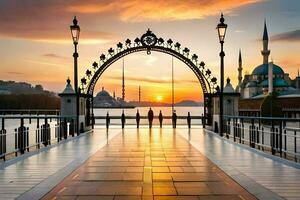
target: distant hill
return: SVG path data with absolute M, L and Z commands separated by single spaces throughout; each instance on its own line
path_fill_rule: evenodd
M 38 85 L 32 86 L 31 84 L 24 82 L 6 81 L 0 80 L 0 109 L 59 109 L 60 105 L 60 99 L 55 93 L 50 91 L 44 90 L 42 85 Z
M 140 102 L 136 101 L 130 101 L 129 103 L 137 107 L 168 107 L 172 105 L 173 104 L 168 103 L 156 102 L 144 101 Z M 203 104 L 202 102 L 198 102 L 191 100 L 184 100 L 174 104 L 176 105 L 174 106 L 188 107 L 192 107 L 203 106 Z
M 198 102 L 190 100 L 184 100 L 175 104 L 176 106 L 189 107 L 203 106 L 203 102 Z
M 59 109 L 60 107 L 60 99 L 58 96 L 43 94 L 10 94 L 6 95 L 0 94 L 0 109 Z
M 56 94 L 50 91 L 44 90 L 43 86 L 39 84 L 35 86 L 25 82 L 6 81 L 0 80 L 0 94 L 8 95 L 9 94 L 43 94 L 54 95 Z

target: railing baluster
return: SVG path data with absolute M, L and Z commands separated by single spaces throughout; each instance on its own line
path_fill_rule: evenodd
M 283 127 L 282 123 L 284 122 L 280 121 L 279 122 L 279 146 L 280 150 L 279 148 L 280 152 L 280 157 L 282 157 L 282 131 Z
M 242 142 L 244 145 L 244 132 L 245 134 L 244 127 L 244 119 L 242 119 Z
M 256 127 L 256 143 L 258 148 L 260 149 L 261 148 L 260 141 L 259 127 Z
M 273 156 L 275 154 L 274 145 L 274 133 L 275 135 L 274 122 L 272 118 L 271 121 L 271 126 L 270 137 L 271 137 L 270 141 L 271 145 L 271 150 Z
M 2 158 L 5 162 L 6 157 L 5 159 L 6 149 L 6 134 L 5 125 L 5 121 L 4 117 L 2 118 L 1 119 L 1 123 L 0 138 L 0 153 L 1 157 L 0 158 Z
M 297 161 L 297 154 L 296 156 L 297 152 L 297 132 L 295 129 L 294 134 L 294 147 L 295 159 L 296 163 Z
M 262 151 L 264 151 L 264 129 L 265 128 L 261 127 L 261 131 L 262 135 L 261 133 L 262 139 Z
M 41 139 L 40 135 L 41 131 L 40 132 L 40 127 L 39 118 L 37 118 L 37 123 L 36 138 L 36 143 L 39 150 L 40 148 L 40 137 Z

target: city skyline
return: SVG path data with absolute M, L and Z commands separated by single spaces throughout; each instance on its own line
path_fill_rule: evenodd
M 205 62 L 219 81 L 219 48 L 217 34 L 215 28 L 218 22 L 220 11 L 224 12 L 226 22 L 229 27 L 225 42 L 225 77 L 230 77 L 234 86 L 237 84 L 238 52 L 241 47 L 242 52 L 244 73 L 251 73 L 256 66 L 262 63 L 261 51 L 262 47 L 261 41 L 264 21 L 266 19 L 270 37 L 271 58 L 285 70 L 292 78 L 296 76 L 300 64 L 297 54 L 299 50 L 300 32 L 298 24 L 300 3 L 294 0 L 285 1 L 275 0 L 213 1 L 209 3 L 205 1 L 190 1 L 171 3 L 175 1 L 149 1 L 144 5 L 137 3 L 140 1 L 118 1 L 118 3 L 102 1 L 65 1 L 69 3 L 43 2 L 30 1 L 28 0 L 21 3 L 17 1 L 0 1 L 0 24 L 3 28 L 0 32 L 2 62 L 0 68 L 1 79 L 8 80 L 25 81 L 34 84 L 41 84 L 47 89 L 57 92 L 61 92 L 65 86 L 65 81 L 68 75 L 71 79 L 73 73 L 72 56 L 73 49 L 69 29 L 73 16 L 77 16 L 82 29 L 79 44 L 79 77 L 82 77 L 86 69 L 91 67 L 92 61 L 99 61 L 99 55 L 111 47 L 115 47 L 119 41 L 123 42 L 128 38 L 133 39 L 142 35 L 149 27 L 157 35 L 178 42 L 200 56 L 200 60 Z M 130 101 L 137 98 L 139 84 L 143 89 L 143 99 L 154 101 L 158 97 L 162 97 L 164 102 L 169 102 L 171 97 L 171 57 L 158 53 L 152 52 L 150 56 L 145 53 L 137 53 L 125 57 L 125 65 L 126 96 Z M 175 102 L 185 99 L 202 100 L 201 88 L 195 75 L 182 63 L 175 59 Z M 122 75 L 121 71 L 122 61 L 118 60 L 103 75 L 97 84 L 96 91 L 100 90 L 102 85 L 110 91 L 115 90 L 117 94 L 121 94 Z M 9 12 L 12 8 L 17 14 L 12 16 Z M 243 42 L 236 43 L 235 39 Z M 188 13 L 185 9 L 191 9 Z

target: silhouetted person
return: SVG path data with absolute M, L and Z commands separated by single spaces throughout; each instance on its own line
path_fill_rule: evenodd
M 151 108 L 150 108 L 148 112 L 149 128 L 152 128 L 153 118 L 154 118 L 154 114 Z
M 125 125 L 125 119 L 126 121 L 124 111 L 123 109 L 121 117 L 122 129 L 124 129 Z
M 191 126 L 191 119 L 190 112 L 188 112 L 187 121 L 188 127 L 190 130 Z
M 136 120 L 137 128 L 139 128 L 140 121 L 140 117 L 139 110 L 137 110 L 136 116 Z
M 158 115 L 160 126 L 160 128 L 162 128 L 163 118 L 163 116 L 161 111 L 160 109 L 159 117 Z
M 172 122 L 173 128 L 176 128 L 177 118 L 176 111 L 174 111 L 172 115 Z
M 108 112 L 107 111 L 106 120 L 106 127 L 108 130 L 110 123 L 110 117 Z

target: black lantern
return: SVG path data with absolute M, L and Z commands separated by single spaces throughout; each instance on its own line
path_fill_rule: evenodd
M 71 33 L 72 37 L 74 43 L 78 43 L 80 34 L 80 28 L 78 24 L 78 22 L 76 18 L 76 15 L 73 20 L 73 25 L 70 26 Z
M 220 43 L 224 43 L 224 41 L 226 33 L 227 28 L 227 24 L 224 23 L 225 20 L 223 16 L 223 12 L 221 15 L 220 22 L 217 26 L 218 34 Z

